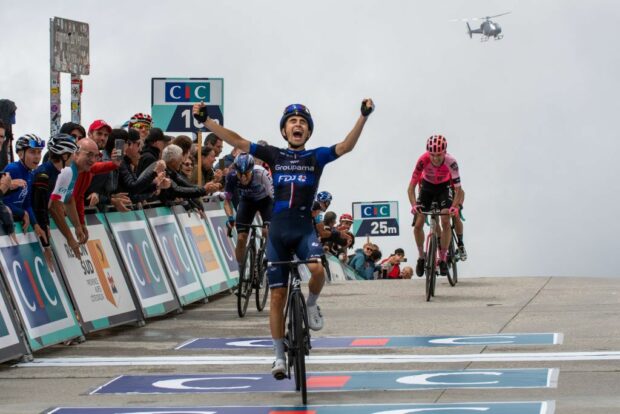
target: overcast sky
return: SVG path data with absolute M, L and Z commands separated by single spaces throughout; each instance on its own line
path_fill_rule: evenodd
M 90 23 L 91 74 L 84 79 L 82 122 L 85 126 L 98 117 L 118 126 L 136 112 L 150 112 L 151 77 L 222 77 L 225 81 L 225 125 L 251 140 L 264 139 L 275 145 L 285 145 L 277 128 L 282 109 L 289 103 L 302 102 L 311 109 L 316 127 L 308 147 L 336 144 L 344 138 L 358 117 L 361 98 L 372 97 L 377 105 L 355 150 L 326 168 L 320 186 L 334 195 L 332 207 L 338 214 L 350 211 L 352 201 L 398 200 L 400 204 L 400 236 L 374 239 L 386 253 L 403 246 L 411 262 L 416 258 L 406 189 L 416 160 L 423 152 L 428 135 L 443 133 L 449 141 L 448 151 L 458 159 L 466 198 L 465 240 L 470 259 L 459 268 L 465 276 L 618 276 L 620 186 L 616 180 L 620 136 L 616 122 L 620 108 L 620 57 L 616 43 L 620 37 L 620 3 L 614 0 L 444 1 L 250 1 L 58 1 L 16 2 L 0 1 L 0 97 L 14 100 L 18 107 L 15 135 L 32 132 L 49 136 L 49 19 L 55 16 Z M 484 42 L 467 37 L 465 23 L 450 23 L 449 19 L 497 14 L 512 10 L 512 14 L 497 19 L 504 31 L 504 40 Z M 70 120 L 68 74 L 63 75 L 63 121 Z

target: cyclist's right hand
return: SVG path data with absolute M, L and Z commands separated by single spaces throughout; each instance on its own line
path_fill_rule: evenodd
M 233 216 L 229 216 L 227 220 L 226 225 L 228 229 L 228 237 L 231 237 L 232 235 L 232 230 L 235 226 L 235 217 Z
M 411 212 L 412 214 L 421 213 L 422 213 L 422 206 L 415 204 L 413 206 L 412 204 Z

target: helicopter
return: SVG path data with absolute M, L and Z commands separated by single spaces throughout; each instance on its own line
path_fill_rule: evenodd
M 507 12 L 496 15 L 477 18 L 467 19 L 463 19 L 460 21 L 466 21 L 469 37 L 473 39 L 473 34 L 481 34 L 481 42 L 488 41 L 491 36 L 496 40 L 501 40 L 503 37 L 501 26 L 497 23 L 494 22 L 490 19 L 506 15 L 512 12 Z M 479 29 L 472 29 L 469 24 L 468 20 L 475 21 L 480 20 L 484 20 L 481 24 Z

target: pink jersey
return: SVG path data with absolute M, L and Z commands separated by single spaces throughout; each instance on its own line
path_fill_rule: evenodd
M 460 180 L 457 160 L 447 152 L 443 162 L 439 167 L 432 165 L 430 154 L 426 151 L 418 160 L 411 179 L 411 183 L 414 185 L 424 180 L 432 184 L 439 184 L 447 182 L 451 180 L 453 185 L 456 187 L 460 187 Z

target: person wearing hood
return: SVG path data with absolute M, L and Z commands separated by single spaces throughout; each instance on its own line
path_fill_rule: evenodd
M 144 172 L 147 167 L 160 159 L 163 149 L 169 144 L 172 139 L 172 137 L 165 135 L 160 128 L 151 128 L 144 142 L 144 146 L 138 165 L 136 173 L 139 177 Z

